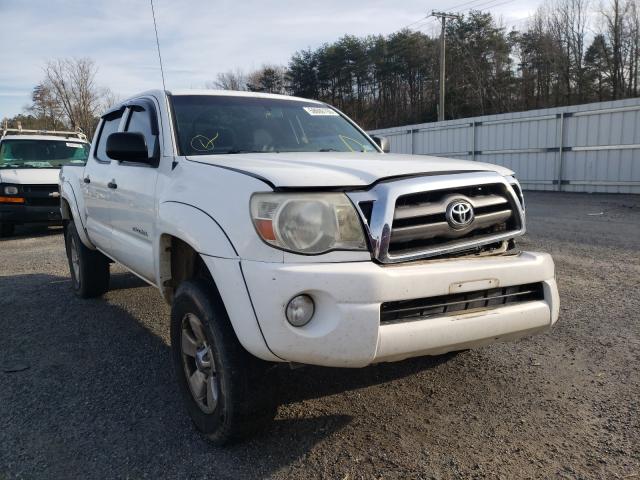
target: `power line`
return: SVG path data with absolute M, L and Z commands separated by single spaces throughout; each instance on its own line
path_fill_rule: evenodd
M 464 3 L 456 5 L 452 7 L 449 7 L 452 11 L 457 9 L 463 6 L 465 6 L 473 3 L 487 1 L 485 0 L 472 0 L 470 1 L 464 2 Z M 467 10 L 471 8 L 475 8 L 475 6 L 472 6 L 465 9 L 466 10 Z
M 399 29 L 400 30 L 406 29 L 423 21 L 429 18 L 429 16 L 425 16 L 416 21 L 404 26 Z
M 472 7 L 474 9 L 484 10 L 489 8 L 493 8 L 499 6 L 511 3 L 515 1 L 516 0 L 508 0 L 500 2 L 501 1 L 497 0 L 490 0 L 490 1 L 482 3 L 476 6 Z M 494 4 L 495 1 L 499 2 Z
M 418 30 L 428 25 L 430 21 L 437 21 L 438 20 L 432 17 L 427 17 L 429 18 L 424 19 L 424 21 L 412 27 L 411 30 Z

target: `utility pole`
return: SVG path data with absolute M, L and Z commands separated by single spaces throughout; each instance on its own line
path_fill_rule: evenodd
M 440 78 L 439 87 L 440 93 L 439 98 L 438 121 L 442 121 L 445 120 L 445 54 L 446 43 L 445 39 L 446 21 L 448 19 L 454 18 L 456 19 L 461 17 L 458 15 L 433 10 L 431 16 L 441 19 L 441 24 L 440 51 Z

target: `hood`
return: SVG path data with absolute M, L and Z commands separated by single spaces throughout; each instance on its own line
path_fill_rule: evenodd
M 0 183 L 21 184 L 58 184 L 60 170 L 55 168 L 34 168 L 28 169 L 0 169 Z
M 472 161 L 418 155 L 336 152 L 294 152 L 289 153 L 260 153 L 221 155 L 187 156 L 188 160 L 234 170 L 265 180 L 275 187 L 350 187 L 367 186 L 387 177 L 408 176 L 424 174 L 478 171 L 493 171 L 503 175 L 512 175 L 512 171 L 501 166 Z

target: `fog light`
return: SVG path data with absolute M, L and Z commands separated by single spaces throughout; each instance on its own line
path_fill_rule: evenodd
M 296 327 L 301 327 L 307 324 L 312 318 L 314 314 L 315 306 L 312 299 L 309 295 L 303 294 L 295 297 L 290 300 L 286 308 L 286 318 L 290 324 Z

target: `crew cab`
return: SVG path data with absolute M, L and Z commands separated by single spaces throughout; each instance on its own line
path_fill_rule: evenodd
M 157 289 L 171 306 L 172 359 L 186 406 L 195 426 L 218 445 L 245 436 L 268 422 L 276 412 L 277 363 L 354 367 L 475 348 L 493 342 L 517 339 L 549 329 L 558 319 L 559 303 L 553 261 L 547 253 L 520 251 L 515 240 L 525 232 L 525 205 L 522 191 L 511 169 L 478 162 L 422 156 L 389 154 L 386 139 L 372 138 L 337 109 L 318 101 L 269 94 L 221 91 L 148 91 L 106 112 L 99 123 L 86 167 L 65 166 L 60 174 L 61 209 L 73 288 L 80 297 L 95 297 L 108 290 L 110 262 L 118 262 Z
M 88 156 L 90 145 L 84 133 L 73 131 L 22 130 L 22 128 L 10 129 L 5 126 L 0 132 L 0 236 L 9 236 L 13 234 L 16 225 L 36 223 L 61 224 L 60 197 L 58 189 L 58 178 L 61 167 L 65 165 L 84 165 Z

